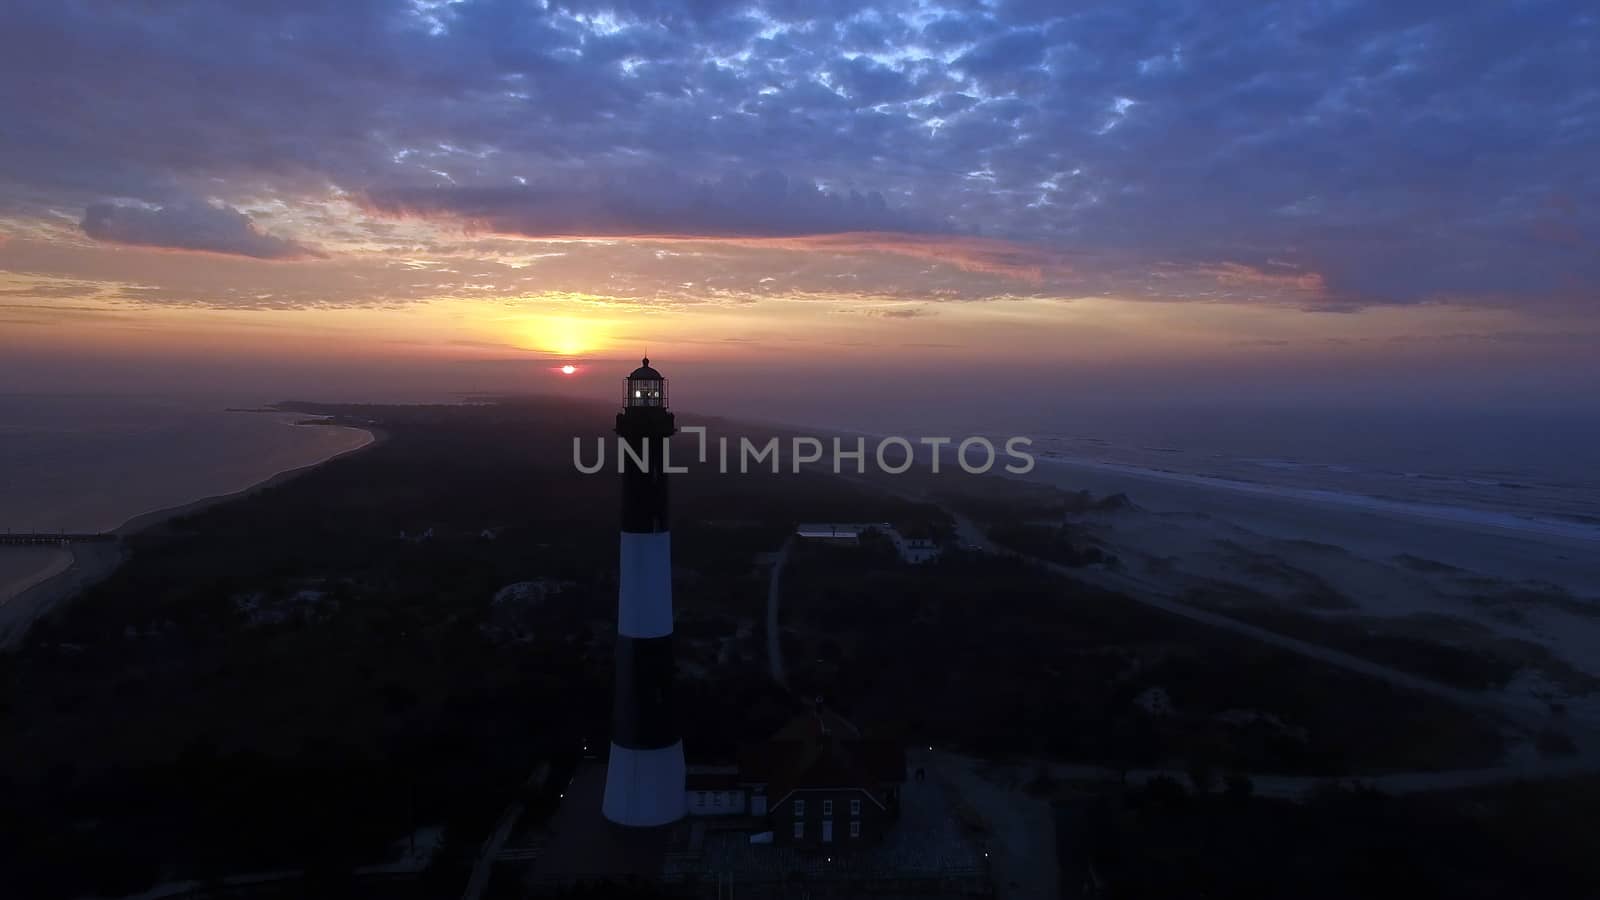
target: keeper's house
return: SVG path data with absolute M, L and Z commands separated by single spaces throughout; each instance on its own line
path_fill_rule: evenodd
M 906 778 L 905 748 L 898 743 L 866 738 L 849 722 L 825 708 L 797 717 L 769 740 L 741 748 L 738 766 L 690 766 L 687 782 L 687 808 L 692 816 L 744 816 L 758 820 L 756 827 L 770 831 L 773 844 L 814 847 L 861 845 L 875 841 L 898 819 L 900 789 Z

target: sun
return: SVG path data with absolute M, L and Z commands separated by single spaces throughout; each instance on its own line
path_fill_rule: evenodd
M 560 371 L 565 375 L 572 375 L 578 370 L 574 365 L 568 364 L 560 367 Z

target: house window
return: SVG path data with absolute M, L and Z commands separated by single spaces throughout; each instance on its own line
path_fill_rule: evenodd
M 859 817 L 861 814 L 861 800 L 858 798 L 854 798 L 850 800 L 850 815 L 854 817 Z
M 860 838 L 860 829 L 861 823 L 858 821 L 852 821 L 850 824 L 850 828 L 849 833 L 851 838 Z
M 704 807 L 706 800 L 706 792 L 702 791 L 697 793 L 696 798 L 696 805 L 700 807 Z
M 796 818 L 803 818 L 805 814 L 805 801 L 802 799 L 797 799 L 794 803 L 794 814 Z
M 830 799 L 824 799 L 822 806 L 822 812 L 824 816 L 832 816 L 833 812 L 833 801 Z
M 793 838 L 800 839 L 804 837 L 804 821 L 796 821 L 793 825 Z

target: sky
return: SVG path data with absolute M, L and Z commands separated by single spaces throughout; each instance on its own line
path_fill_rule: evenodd
M 343 399 L 508 389 L 611 397 L 637 358 L 649 352 L 684 396 L 747 413 L 779 405 L 868 416 L 890 407 L 1026 411 L 1088 404 L 1231 403 L 1582 408 L 1600 397 L 1600 12 L 1581 2 L 1197 2 L 723 0 L 234 0 L 11 0 L 0 15 L 0 391 L 248 390 Z

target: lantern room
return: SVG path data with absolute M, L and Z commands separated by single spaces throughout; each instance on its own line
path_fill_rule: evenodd
M 665 407 L 667 403 L 667 383 L 665 378 L 656 370 L 650 366 L 648 357 L 641 360 L 641 366 L 628 375 L 625 380 L 626 388 L 625 407 Z

